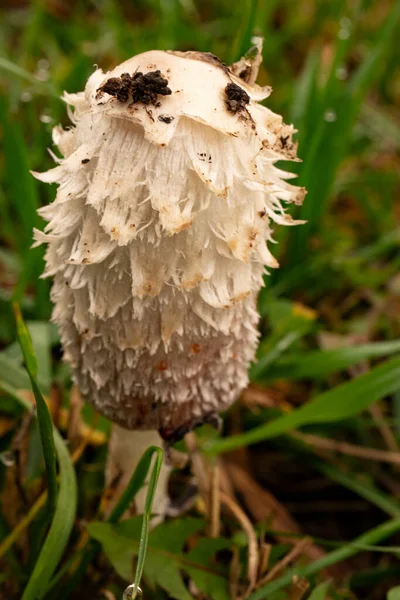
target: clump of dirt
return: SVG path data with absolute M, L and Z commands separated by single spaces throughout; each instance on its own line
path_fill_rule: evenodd
M 124 73 L 119 77 L 114 77 L 110 78 L 97 90 L 98 94 L 106 93 L 117 98 L 121 102 L 125 102 L 130 98 L 133 104 L 140 102 L 146 105 L 158 105 L 157 95 L 166 96 L 172 94 L 172 90 L 168 86 L 168 80 L 162 75 L 160 70 L 144 73 L 139 71 L 131 75 L 128 73 Z
M 229 83 L 225 88 L 226 100 L 226 104 L 229 111 L 235 114 L 238 112 L 245 110 L 250 101 L 250 97 L 241 87 L 234 83 Z
M 97 89 L 97 97 L 101 97 L 102 93 L 106 93 L 117 98 L 121 102 L 126 102 L 130 96 L 132 81 L 132 77 L 127 73 L 123 73 L 120 77 L 116 78 L 117 77 L 110 78 L 106 81 L 104 85 Z
M 163 115 L 159 115 L 158 118 L 158 120 L 167 124 L 170 124 L 174 119 L 174 117 L 173 116 Z

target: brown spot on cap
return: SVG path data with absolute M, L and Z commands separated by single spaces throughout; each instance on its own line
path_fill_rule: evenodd
M 158 371 L 164 371 L 168 369 L 168 365 L 166 361 L 165 360 L 161 360 L 155 367 L 155 369 Z

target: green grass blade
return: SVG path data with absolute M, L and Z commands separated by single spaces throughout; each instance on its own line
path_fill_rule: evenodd
M 21 600 L 35 600 L 43 598 L 51 578 L 58 564 L 67 545 L 75 519 L 77 504 L 77 489 L 76 476 L 70 455 L 60 434 L 55 429 L 54 438 L 60 470 L 60 486 L 56 508 L 51 526 L 43 546 Z
M 38 370 L 37 362 L 30 335 L 23 321 L 19 306 L 15 304 L 14 311 L 17 328 L 17 335 L 31 382 L 32 389 L 36 400 L 38 422 L 48 480 L 48 511 L 51 516 L 55 510 L 57 495 L 56 453 L 54 441 L 52 420 L 46 403 L 37 384 L 36 377 Z
M 52 378 L 51 351 L 51 326 L 48 322 L 34 321 L 27 322 L 27 327 L 30 334 L 37 362 L 38 369 L 36 379 L 40 388 L 46 396 L 48 395 L 50 390 Z
M 29 377 L 25 371 L 21 367 L 18 362 L 13 359 L 9 357 L 3 352 L 0 355 L 0 379 L 9 385 L 17 389 L 29 389 L 30 385 L 30 381 Z
M 374 133 L 376 132 L 380 133 L 383 138 L 396 148 L 400 148 L 400 126 L 397 120 L 384 108 L 376 106 L 373 103 L 363 104 L 361 115 L 363 119 L 371 128 Z
M 387 600 L 400 600 L 400 586 L 395 586 L 397 587 L 393 588 L 388 592 L 387 596 Z
M 75 472 L 71 458 L 64 442 L 58 431 L 54 428 L 54 440 L 60 471 L 59 475 L 60 483 L 55 512 L 48 534 L 27 585 L 21 600 L 35 600 L 40 599 L 45 595 L 51 578 L 67 545 L 74 522 L 77 506 L 77 485 Z M 31 404 L 13 388 L 0 380 L 0 389 L 11 397 L 26 410 L 30 410 Z
M 253 369 L 250 373 L 256 378 L 278 379 L 283 378 L 294 380 L 308 378 L 317 379 L 324 378 L 333 373 L 347 368 L 364 360 L 381 357 L 400 352 L 400 340 L 386 342 L 379 342 L 331 350 L 319 350 L 310 352 L 293 357 L 287 357 L 274 364 L 273 369 L 269 369 L 268 363 L 265 368 L 262 364 L 257 370 Z M 257 367 L 262 361 L 255 366 Z
M 144 533 L 143 562 L 147 545 L 148 529 L 148 521 L 145 520 L 147 511 L 150 519 L 151 513 L 151 507 L 153 500 L 155 488 L 162 462 L 162 458 L 163 454 L 161 449 L 152 446 L 147 449 L 141 458 L 126 488 L 106 521 L 113 524 L 118 523 L 122 516 L 132 503 L 132 501 L 145 482 L 151 463 L 154 454 L 158 455 L 151 476 L 146 501 L 143 525 Z M 84 550 L 78 566 L 70 577 L 66 587 L 63 590 L 62 598 L 68 598 L 70 592 L 78 586 L 80 580 L 87 568 L 93 561 L 101 548 L 97 541 L 91 540 Z M 50 584 L 52 589 L 55 586 L 59 577 L 58 573 Z M 142 571 L 139 572 L 139 579 L 137 571 L 135 581 L 139 586 Z
M 399 388 L 400 374 L 400 358 L 394 358 L 376 367 L 369 372 L 351 381 L 340 385 L 318 396 L 298 409 L 271 422 L 239 435 L 213 442 L 209 442 L 204 446 L 204 450 L 211 454 L 229 451 L 275 437 L 294 429 L 308 424 L 333 422 L 343 420 L 359 413 L 374 402 L 387 395 L 393 393 Z
M 26 371 L 22 366 L 20 360 L 14 358 L 7 355 L 5 351 L 0 352 L 0 379 L 15 389 L 30 389 L 30 380 Z M 46 380 L 43 379 L 39 369 L 37 380 L 39 386 L 42 390 L 46 388 Z
M 328 591 L 330 586 L 330 581 L 322 583 L 315 588 L 309 597 L 308 600 L 326 600 Z
M 275 346 L 268 352 L 263 355 L 250 369 L 250 380 L 256 380 L 262 378 L 265 373 L 268 373 L 269 368 L 274 364 L 281 355 L 285 352 L 297 341 L 302 338 L 303 332 L 301 331 L 292 331 L 283 336 Z
M 2 123 L 5 165 L 4 171 L 7 192 L 18 219 L 13 218 L 14 230 L 14 240 L 18 245 L 18 250 L 25 254 L 32 242 L 32 227 L 40 225 L 40 220 L 36 212 L 39 207 L 39 201 L 36 184 L 29 171 L 31 165 L 29 160 L 28 151 L 20 124 L 10 114 L 5 100 L 1 97 L 0 104 L 0 119 Z
M 31 405 L 29 401 L 18 393 L 16 389 L 6 381 L 0 380 L 0 390 L 9 396 L 17 403 L 23 408 L 28 411 L 31 410 Z
M 356 555 L 359 551 L 358 545 L 371 545 L 381 541 L 397 533 L 400 529 L 400 517 L 386 522 L 368 531 L 357 538 L 351 543 L 346 543 L 342 547 L 327 554 L 322 558 L 313 562 L 305 567 L 287 571 L 284 575 L 266 585 L 249 596 L 249 600 L 261 600 L 269 597 L 269 595 L 279 590 L 292 583 L 294 574 L 300 577 L 307 577 L 315 575 L 324 569 Z
M 144 565 L 148 542 L 149 528 L 152 506 L 160 471 L 162 466 L 163 456 L 163 451 L 159 448 L 153 446 L 148 449 L 145 454 L 150 453 L 150 460 L 155 453 L 156 457 L 150 478 L 146 498 L 140 540 L 135 577 L 133 584 L 126 589 L 124 596 L 124 600 L 134 600 L 138 595 L 140 588 L 140 583 L 143 572 Z
M 299 130 L 300 141 L 304 131 L 306 118 L 315 107 L 315 103 L 317 94 L 317 76 L 321 57 L 319 49 L 314 49 L 308 56 L 304 67 L 294 87 L 293 96 L 293 103 L 291 109 L 291 120 Z M 300 143 L 300 154 L 306 151 Z
M 153 456 L 157 449 L 156 447 L 152 446 L 145 451 L 138 464 L 129 482 L 119 500 L 109 516 L 107 520 L 110 523 L 117 523 L 125 512 L 129 507 L 132 501 L 145 482 Z
M 241 4 L 237 6 L 240 7 L 240 24 L 237 36 L 233 46 L 231 57 L 231 62 L 235 62 L 245 55 L 250 48 L 251 44 L 251 40 L 256 21 L 257 12 L 259 0 L 245 0 L 245 7 Z
M 52 84 L 47 82 L 43 82 L 38 79 L 31 73 L 17 64 L 4 57 L 0 57 L 0 70 L 2 70 L 9 74 L 14 75 L 24 80 L 33 85 L 36 93 L 40 93 L 47 96 L 50 95 L 58 99 L 60 95 L 59 93 Z
M 375 77 L 377 72 L 381 68 L 386 51 L 390 48 L 392 41 L 400 22 L 400 1 L 396 0 L 393 8 L 390 12 L 385 22 L 379 31 L 379 34 L 373 46 L 351 80 L 349 87 L 349 96 L 356 95 L 360 100 L 367 90 L 371 82 Z
M 290 239 L 288 257 L 288 262 L 292 267 L 302 261 L 306 262 L 308 250 L 308 240 L 317 228 L 328 204 L 337 170 L 347 154 L 350 138 L 362 103 L 369 88 L 375 79 L 400 20 L 400 4 L 397 0 L 395 7 L 390 12 L 378 36 L 360 67 L 342 90 L 338 87 L 335 72 L 332 72 L 322 93 L 324 100 L 321 104 L 321 111 L 312 115 L 315 123 L 309 131 L 303 131 L 302 135 L 306 137 L 308 149 L 305 153 L 301 153 L 304 161 L 299 180 L 309 191 L 304 203 L 298 212 L 299 218 L 307 220 L 307 223 L 293 232 Z M 344 58 L 347 41 L 338 39 L 334 63 Z M 333 113 L 333 120 L 325 118 L 328 111 Z
M 14 312 L 17 330 L 17 335 L 27 370 L 30 378 L 36 378 L 37 376 L 38 368 L 36 356 L 34 351 L 31 337 L 29 332 L 24 323 L 19 306 L 15 303 L 14 308 Z

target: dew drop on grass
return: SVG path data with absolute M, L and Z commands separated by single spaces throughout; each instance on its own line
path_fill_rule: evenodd
M 324 115 L 324 120 L 328 122 L 332 122 L 336 121 L 337 116 L 334 110 L 327 110 Z
M 39 61 L 38 59 L 37 65 L 38 69 L 41 69 L 48 70 L 50 65 L 49 61 L 46 59 L 40 59 Z
M 338 67 L 335 74 L 336 74 L 337 79 L 342 80 L 346 80 L 348 75 L 348 72 L 346 68 L 344 67 Z
M 45 113 L 42 113 L 39 118 L 42 123 L 51 123 L 52 121 L 52 117 L 49 115 Z
M 50 62 L 46 59 L 43 58 L 38 60 L 37 65 L 37 70 L 35 74 L 35 76 L 39 81 L 43 81 L 43 82 L 48 80 L 50 75 L 49 72 Z
M 22 102 L 30 102 L 32 99 L 32 94 L 28 91 L 23 91 L 21 94 L 20 98 Z
M 351 30 L 351 20 L 347 17 L 342 17 L 339 22 L 340 28 L 338 34 L 339 39 L 343 40 L 347 40 L 350 36 Z
M 36 79 L 43 82 L 47 81 L 49 78 L 49 71 L 46 69 L 40 68 L 42 69 L 38 69 L 35 74 Z
M 124 591 L 122 600 L 132 600 L 138 596 L 142 596 L 142 591 L 140 587 L 136 587 L 134 584 L 130 584 Z
M 15 463 L 15 457 L 14 452 L 10 451 L 5 451 L 1 453 L 0 454 L 0 461 L 4 466 L 9 467 L 13 466 Z
M 340 19 L 339 23 L 341 27 L 342 28 L 350 29 L 352 23 L 351 22 L 350 18 L 349 18 L 345 16 L 341 18 Z

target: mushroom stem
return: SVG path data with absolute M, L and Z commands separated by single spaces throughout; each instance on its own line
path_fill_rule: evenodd
M 163 443 L 157 431 L 134 431 L 125 429 L 113 423 L 106 468 L 106 487 L 113 487 L 117 481 L 107 512 L 111 512 L 117 501 L 126 487 L 140 459 L 147 448 L 152 445 L 162 447 Z M 169 501 L 168 490 L 168 483 L 171 467 L 164 462 L 160 473 L 153 504 L 153 512 L 156 516 L 151 525 L 159 523 L 164 519 Z M 142 514 L 144 510 L 147 491 L 147 484 L 138 493 L 135 498 L 135 514 Z

